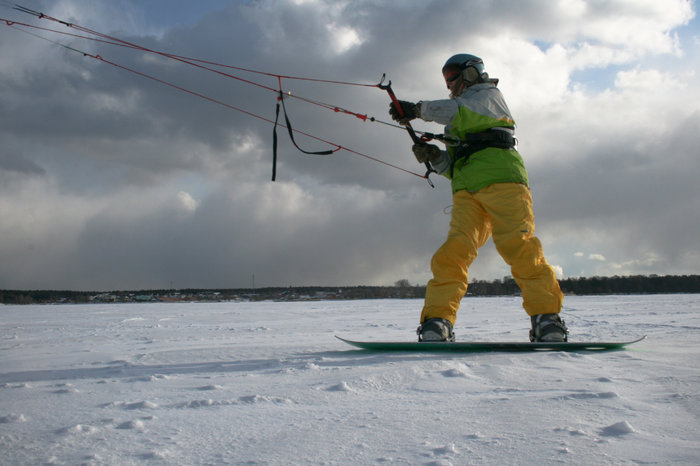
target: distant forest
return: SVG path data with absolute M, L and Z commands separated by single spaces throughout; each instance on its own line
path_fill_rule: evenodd
M 594 277 L 570 278 L 560 280 L 560 285 L 563 292 L 569 295 L 633 294 L 693 293 L 700 293 L 700 275 L 666 276 L 655 275 L 647 276 L 632 276 Z M 480 296 L 516 294 L 520 291 L 512 277 L 506 277 L 502 280 L 497 280 L 490 282 L 477 280 L 469 284 L 469 293 Z
M 255 301 L 270 300 L 293 301 L 343 299 L 424 298 L 426 286 L 412 285 L 405 279 L 396 282 L 394 286 L 314 287 L 276 287 L 252 289 L 200 289 L 124 291 L 102 292 L 54 290 L 0 290 L 0 304 L 94 303 L 109 302 L 167 302 L 200 301 Z M 684 293 L 700 293 L 700 275 L 664 276 L 643 276 L 568 278 L 559 281 L 563 292 L 568 295 L 643 294 Z M 521 292 L 514 280 L 510 276 L 491 281 L 475 280 L 470 283 L 468 289 L 468 296 L 498 296 L 517 295 Z

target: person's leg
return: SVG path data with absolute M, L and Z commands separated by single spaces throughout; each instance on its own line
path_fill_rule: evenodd
M 445 242 L 434 255 L 431 262 L 433 277 L 428 283 L 426 290 L 425 304 L 421 316 L 421 323 L 433 318 L 440 318 L 448 320 L 454 325 L 461 300 L 466 292 L 468 284 L 468 268 L 478 254 L 478 250 L 488 239 L 490 235 L 490 223 L 484 209 L 471 193 L 460 191 L 453 195 L 453 207 L 449 233 Z
M 523 299 L 523 307 L 529 315 L 555 314 L 560 312 L 563 300 L 563 296 L 555 272 L 545 259 L 540 241 L 534 235 L 535 229 L 531 195 L 529 190 L 525 185 L 513 183 L 506 183 L 493 185 L 476 192 L 475 196 L 481 203 L 491 219 L 493 239 L 499 253 L 510 266 L 512 275 L 521 290 Z

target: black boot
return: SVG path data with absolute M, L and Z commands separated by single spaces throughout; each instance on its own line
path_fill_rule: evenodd
M 433 318 L 427 320 L 420 325 L 417 330 L 418 338 L 418 342 L 434 342 L 449 341 L 451 342 L 455 340 L 452 323 L 446 319 L 438 318 Z
M 567 342 L 568 330 L 565 324 L 561 319 L 558 314 L 541 314 L 532 316 L 531 317 L 532 330 L 531 328 L 529 335 L 531 342 Z

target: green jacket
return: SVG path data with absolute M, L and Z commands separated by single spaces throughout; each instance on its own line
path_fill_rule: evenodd
M 515 123 L 500 91 L 494 83 L 481 83 L 468 87 L 458 98 L 420 102 L 420 116 L 422 120 L 433 121 L 446 125 L 445 133 L 463 140 L 465 134 L 482 132 L 494 128 L 503 128 L 507 131 L 513 132 Z M 528 185 L 528 178 L 522 157 L 515 149 L 487 148 L 474 153 L 466 160 L 462 158 L 456 160 L 453 171 L 450 169 L 454 159 L 455 148 L 448 146 L 447 151 L 443 153 L 443 158 L 434 164 L 437 171 L 451 179 L 453 192 L 464 190 L 475 192 L 492 184 L 510 182 Z

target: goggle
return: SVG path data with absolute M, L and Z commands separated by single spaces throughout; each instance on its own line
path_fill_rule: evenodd
M 461 75 L 463 68 L 459 65 L 446 65 L 442 70 L 443 76 L 446 82 L 452 82 L 458 79 Z

